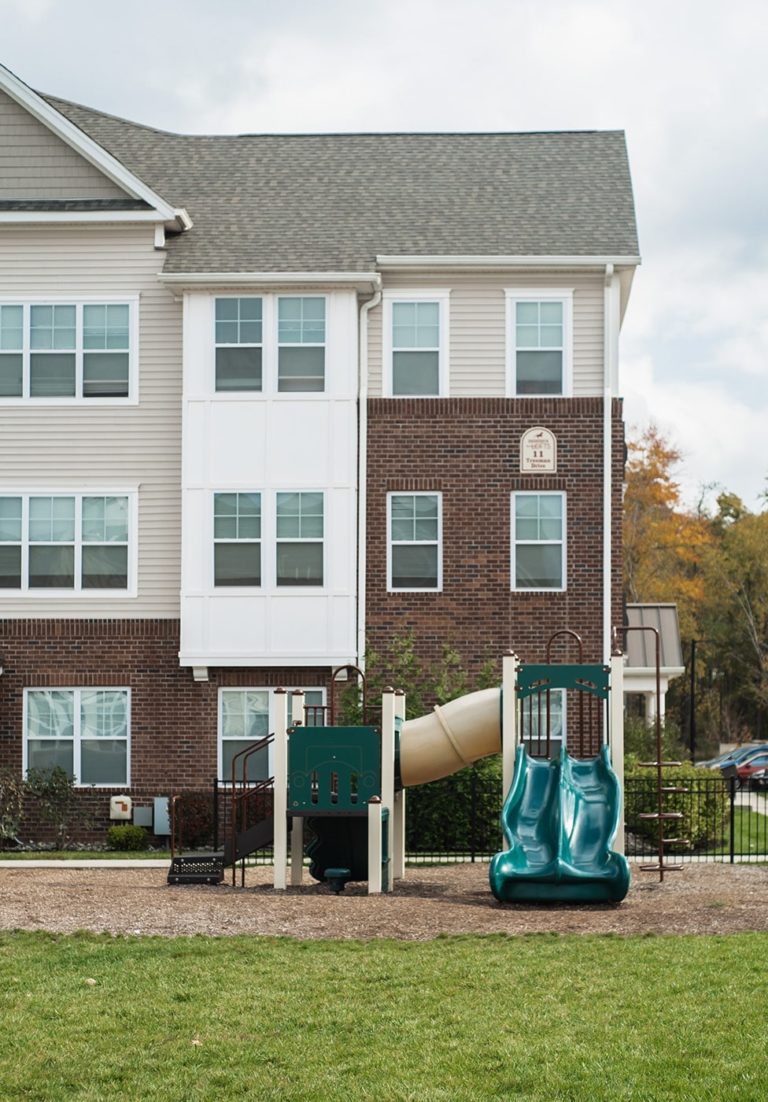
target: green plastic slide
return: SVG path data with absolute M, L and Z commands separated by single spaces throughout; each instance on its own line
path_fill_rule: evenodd
M 517 752 L 513 782 L 502 811 L 502 827 L 510 848 L 494 857 L 490 866 L 490 885 L 495 897 L 502 902 L 529 901 L 620 902 L 629 889 L 629 868 L 625 857 L 611 850 L 618 824 L 620 808 L 620 786 L 610 764 L 607 745 L 597 757 L 589 760 L 572 759 L 563 748 L 558 761 L 532 759 L 522 745 Z

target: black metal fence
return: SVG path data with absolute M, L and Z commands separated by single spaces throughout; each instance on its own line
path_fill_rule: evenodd
M 502 801 L 501 784 L 467 769 L 460 783 L 454 777 L 406 791 L 406 853 L 409 864 L 431 864 L 489 860 L 502 846 L 500 815 Z M 702 770 L 700 776 L 680 778 L 680 786 L 688 789 L 667 798 L 666 808 L 681 812 L 683 818 L 675 823 L 674 834 L 690 841 L 678 847 L 666 846 L 669 861 L 768 862 L 768 789 L 759 790 L 741 786 L 737 778 L 723 778 L 718 774 Z M 629 776 L 625 783 L 626 854 L 629 859 L 646 860 L 656 858 L 657 825 L 652 821 L 639 819 L 642 813 L 656 810 L 655 776 L 649 773 L 641 777 Z M 229 788 L 222 781 L 214 785 L 214 841 L 222 845 L 229 817 Z M 256 863 L 271 863 L 271 849 L 252 856 Z M 676 781 L 673 773 L 669 775 L 669 783 Z M 665 838 L 674 832 L 665 829 Z

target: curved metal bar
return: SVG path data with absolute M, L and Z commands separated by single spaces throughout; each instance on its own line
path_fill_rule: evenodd
M 579 662 L 583 664 L 583 641 L 580 635 L 572 629 L 564 628 L 553 633 L 547 643 L 546 660 L 549 664 L 551 660 L 551 647 L 556 638 L 565 635 L 572 637 L 577 641 L 579 649 Z

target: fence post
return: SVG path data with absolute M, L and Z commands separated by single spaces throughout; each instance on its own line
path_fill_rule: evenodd
M 219 847 L 218 843 L 219 839 L 219 814 L 218 791 L 218 778 L 214 777 L 212 782 L 213 792 L 213 848 L 216 852 Z
M 736 776 L 730 776 L 729 781 L 730 809 L 730 864 L 735 863 L 735 810 Z
M 476 768 L 473 764 L 471 771 L 471 806 L 470 813 L 471 815 L 470 828 L 471 863 L 475 863 L 477 846 L 477 779 Z

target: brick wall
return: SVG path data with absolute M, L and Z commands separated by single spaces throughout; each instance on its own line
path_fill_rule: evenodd
M 445 642 L 456 648 L 470 670 L 512 648 L 526 661 L 542 661 L 550 633 L 567 626 L 578 632 L 585 642 L 585 661 L 602 660 L 602 523 L 603 403 L 600 398 L 546 399 L 461 398 L 453 399 L 370 399 L 368 407 L 368 518 L 367 621 L 369 642 L 376 650 L 385 649 L 394 632 L 412 629 L 422 658 L 438 660 Z M 567 492 L 567 590 L 561 593 L 519 593 L 510 590 L 510 493 L 518 490 Z M 443 589 L 441 593 L 387 593 L 386 500 L 388 491 L 441 491 L 443 496 Z M 624 437 L 620 400 L 612 408 L 613 444 L 612 623 L 621 624 L 621 492 L 624 457 Z M 543 476 L 520 473 L 519 441 L 525 429 L 541 424 L 556 435 L 558 450 L 557 474 Z M 576 653 L 554 652 L 556 659 L 576 661 Z
M 86 835 L 102 841 L 108 826 L 109 795 L 129 791 L 137 805 L 150 805 L 152 797 L 187 790 L 208 790 L 217 769 L 217 707 L 219 686 L 327 686 L 327 669 L 210 669 L 208 682 L 194 682 L 190 669 L 179 667 L 179 622 L 175 620 L 0 620 L 0 652 L 5 670 L 0 680 L 0 768 L 8 767 L 20 773 L 22 761 L 23 689 L 31 687 L 129 687 L 131 691 L 131 787 L 125 788 L 82 790 L 82 804 L 94 817 L 94 827 Z M 33 808 L 29 808 L 22 837 L 45 837 Z

